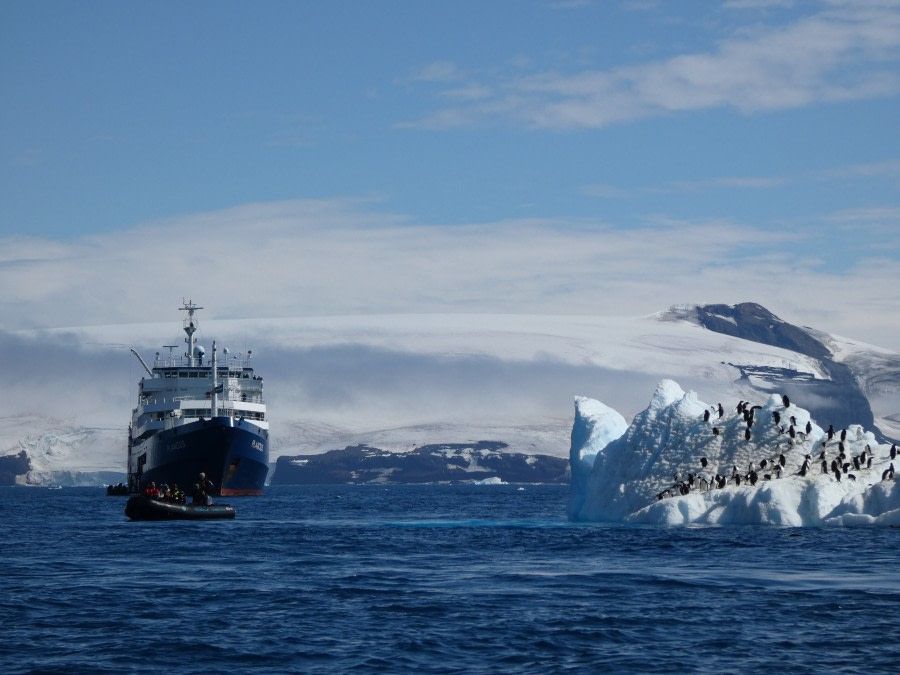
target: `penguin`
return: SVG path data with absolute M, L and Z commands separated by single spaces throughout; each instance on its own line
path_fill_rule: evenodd
M 719 403 L 718 406 L 718 418 L 722 418 L 724 414 L 724 409 L 721 403 Z
M 840 440 L 843 442 L 844 441 L 846 441 L 847 431 L 846 429 L 842 429 L 840 436 Z
M 856 481 L 856 477 L 854 474 L 850 473 L 848 473 L 847 476 L 851 481 Z
M 704 421 L 707 422 L 709 421 L 710 416 L 710 412 L 708 409 L 704 411 Z
M 790 407 L 790 400 L 788 396 L 787 395 L 783 395 L 782 398 L 783 407 L 788 408 Z
M 832 424 L 830 424 L 827 432 L 828 436 L 828 440 L 832 440 L 835 434 L 835 431 Z
M 795 426 L 797 425 L 797 421 L 795 416 L 791 416 L 790 419 L 791 426 Z
M 777 411 L 773 411 L 772 416 L 773 414 L 773 422 L 776 426 L 780 424 L 780 413 Z
M 835 470 L 834 474 L 836 478 L 836 479 L 839 483 L 841 480 L 841 472 L 838 468 L 838 470 Z
M 808 435 L 810 434 L 812 430 L 812 426 L 810 421 L 807 421 L 805 428 L 805 432 L 807 436 Z
M 836 459 L 832 461 L 830 467 L 833 473 L 838 471 L 838 463 Z
M 751 431 L 749 427 L 745 430 L 745 432 L 744 437 L 745 435 L 745 440 L 749 441 L 751 437 Z
M 779 463 L 781 467 L 785 467 L 786 465 L 786 459 L 784 455 L 780 453 L 779 458 Z
M 789 427 L 788 433 L 791 439 L 795 439 L 796 433 L 793 424 Z
M 870 455 L 868 458 L 866 466 L 867 469 L 870 469 L 872 465 L 873 459 L 874 458 Z
M 896 444 L 892 444 L 890 452 L 890 456 L 893 461 L 896 457 L 897 450 L 896 448 Z
M 775 468 L 776 478 L 780 479 L 782 475 L 782 467 L 780 464 L 776 464 Z
M 700 462 L 702 467 L 705 468 L 707 467 L 708 463 L 708 461 L 706 457 L 701 457 Z
M 828 473 L 828 465 L 827 460 L 823 459 L 822 458 L 821 467 L 821 472 L 824 474 Z
M 718 427 L 713 427 L 712 430 L 712 432 L 714 436 L 718 436 L 719 435 L 719 431 Z
M 768 460 L 767 459 L 763 459 L 760 463 L 760 467 L 761 469 L 765 469 L 768 464 Z
M 736 412 L 740 414 L 743 412 L 743 406 L 744 402 L 741 400 L 736 407 Z
M 858 471 L 860 468 L 860 462 L 858 458 L 859 457 L 854 456 L 852 460 L 853 465 L 854 469 Z
M 748 476 L 750 484 L 754 487 L 758 481 L 758 474 L 754 471 L 751 470 Z
M 807 474 L 809 466 L 809 464 L 808 460 L 805 460 L 801 466 L 799 473 L 800 476 L 805 477 Z
M 826 451 L 824 450 L 822 451 L 821 452 L 819 457 L 821 460 L 825 460 L 826 458 Z

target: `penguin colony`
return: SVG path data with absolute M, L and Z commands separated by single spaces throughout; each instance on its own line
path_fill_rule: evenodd
M 656 495 L 658 500 L 679 495 L 686 495 L 696 490 L 703 492 L 727 487 L 746 485 L 755 486 L 761 480 L 766 481 L 781 478 L 788 469 L 788 455 L 790 455 L 794 474 L 803 477 L 811 474 L 815 454 L 822 474 L 830 474 L 838 483 L 843 479 L 855 481 L 858 475 L 871 472 L 875 452 L 868 443 L 859 454 L 847 455 L 847 428 L 838 433 L 831 424 L 821 442 L 810 438 L 813 428 L 811 421 L 800 427 L 795 416 L 791 414 L 791 401 L 785 394 L 782 398 L 783 411 L 773 410 L 771 423 L 778 438 L 772 457 L 749 463 L 744 471 L 733 464 L 730 470 L 710 476 L 710 461 L 705 457 L 700 458 L 700 467 L 693 467 L 684 476 L 679 472 L 674 473 L 672 485 Z M 763 421 L 756 418 L 761 406 L 740 400 L 735 409 L 737 416 L 743 420 L 743 436 L 746 442 L 753 438 L 754 428 Z M 710 432 L 715 438 L 724 433 L 723 428 L 734 428 L 734 424 L 726 424 L 724 407 L 720 403 L 703 411 L 703 421 L 711 426 Z M 897 454 L 896 444 L 890 447 L 890 466 L 881 473 L 881 481 L 894 480 L 894 464 Z M 856 441 L 863 440 L 863 429 L 856 428 Z M 711 422 L 713 415 L 717 415 L 715 423 Z

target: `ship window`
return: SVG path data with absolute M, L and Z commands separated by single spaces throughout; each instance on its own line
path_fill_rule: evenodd
M 184 371 L 182 371 L 178 374 L 180 378 L 186 378 L 188 377 L 188 373 Z

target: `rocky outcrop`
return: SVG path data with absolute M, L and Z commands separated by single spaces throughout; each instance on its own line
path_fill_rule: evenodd
M 18 454 L 5 456 L 0 456 L 0 486 L 11 486 L 16 484 L 16 480 L 18 476 L 24 476 L 31 468 L 31 464 L 29 459 L 25 450 L 21 450 Z
M 507 483 L 568 483 L 568 463 L 566 459 L 552 456 L 504 452 L 505 443 L 494 441 L 480 441 L 472 443 L 427 444 L 405 453 L 391 452 L 365 445 L 352 446 L 315 455 L 291 456 L 278 457 L 271 485 L 311 484 L 418 483 L 454 483 L 488 481 L 501 481 Z

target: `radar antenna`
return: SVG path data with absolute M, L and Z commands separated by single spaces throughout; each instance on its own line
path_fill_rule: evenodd
M 168 355 L 166 365 L 170 366 L 174 364 L 173 355 L 173 350 L 179 347 L 176 345 L 163 345 L 163 348 L 168 349 Z

